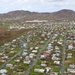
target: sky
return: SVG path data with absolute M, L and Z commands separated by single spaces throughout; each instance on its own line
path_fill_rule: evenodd
M 0 13 L 6 13 L 10 11 L 19 10 L 26 10 L 31 11 L 34 12 L 32 11 L 39 12 L 52 12 L 57 11 L 63 9 L 70 9 L 75 11 L 75 0 L 0 0 Z

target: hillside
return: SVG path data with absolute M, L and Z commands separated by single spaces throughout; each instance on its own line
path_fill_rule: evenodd
M 37 19 L 41 20 L 39 19 L 44 20 L 42 19 L 46 20 L 50 20 L 48 21 L 53 20 L 74 20 L 75 22 L 75 11 L 66 9 L 62 9 L 64 10 L 56 11 L 58 12 L 46 13 L 33 12 L 21 10 L 12 11 L 4 14 L 0 14 L 0 20 L 16 20 L 20 19 L 21 21 L 21 19 L 28 20 L 32 20 Z

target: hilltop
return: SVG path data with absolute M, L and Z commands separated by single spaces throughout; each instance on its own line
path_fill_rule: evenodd
M 45 20 L 43 19 L 51 21 L 49 20 L 71 20 L 69 21 L 74 20 L 75 22 L 75 11 L 67 9 L 65 9 L 55 12 L 49 13 L 51 12 L 46 12 L 42 13 L 38 12 L 33 12 L 21 10 L 17 10 L 8 12 L 9 13 L 0 14 L 0 20 L 22 20 L 20 19 L 29 20 L 36 20 L 34 19 Z

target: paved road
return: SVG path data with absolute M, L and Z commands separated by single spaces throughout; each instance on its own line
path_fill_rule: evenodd
M 36 58 L 34 61 L 27 70 L 24 75 L 29 75 L 29 74 L 31 70 L 34 66 L 38 60 L 43 50 L 45 50 L 45 49 L 50 41 L 52 37 L 52 35 L 50 38 L 42 49 L 41 49 Z
M 65 58 L 66 46 L 66 32 L 64 35 L 64 41 L 62 42 L 64 42 L 63 46 L 62 57 L 62 63 L 61 67 L 62 67 L 61 71 L 61 75 L 64 75 L 65 67 Z

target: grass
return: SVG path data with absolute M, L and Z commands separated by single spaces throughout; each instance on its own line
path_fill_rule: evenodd
M 8 72 L 9 74 L 11 69 L 12 70 L 11 73 L 13 75 L 18 73 L 16 71 L 19 69 L 23 69 L 24 71 L 24 72 L 28 69 L 29 65 L 23 63 L 23 61 L 21 61 L 18 63 L 17 63 L 13 60 L 11 60 L 10 63 L 11 64 L 17 65 L 12 69 L 8 68 L 10 67 L 6 67 L 4 68 L 8 70 Z M 14 72 L 15 70 L 15 74 Z
M 59 66 L 51 66 L 52 70 L 55 72 L 59 72 L 61 69 L 61 67 Z
M 34 72 L 35 66 L 36 66 L 36 64 L 30 72 L 29 75 L 42 75 L 43 73 Z
M 13 50 L 14 52 L 15 53 L 10 53 L 10 52 L 7 54 L 6 55 L 10 57 L 14 56 L 14 55 L 20 51 L 20 49 L 21 48 L 17 47 Z M 9 49 L 9 51 L 10 51 L 10 50 Z

